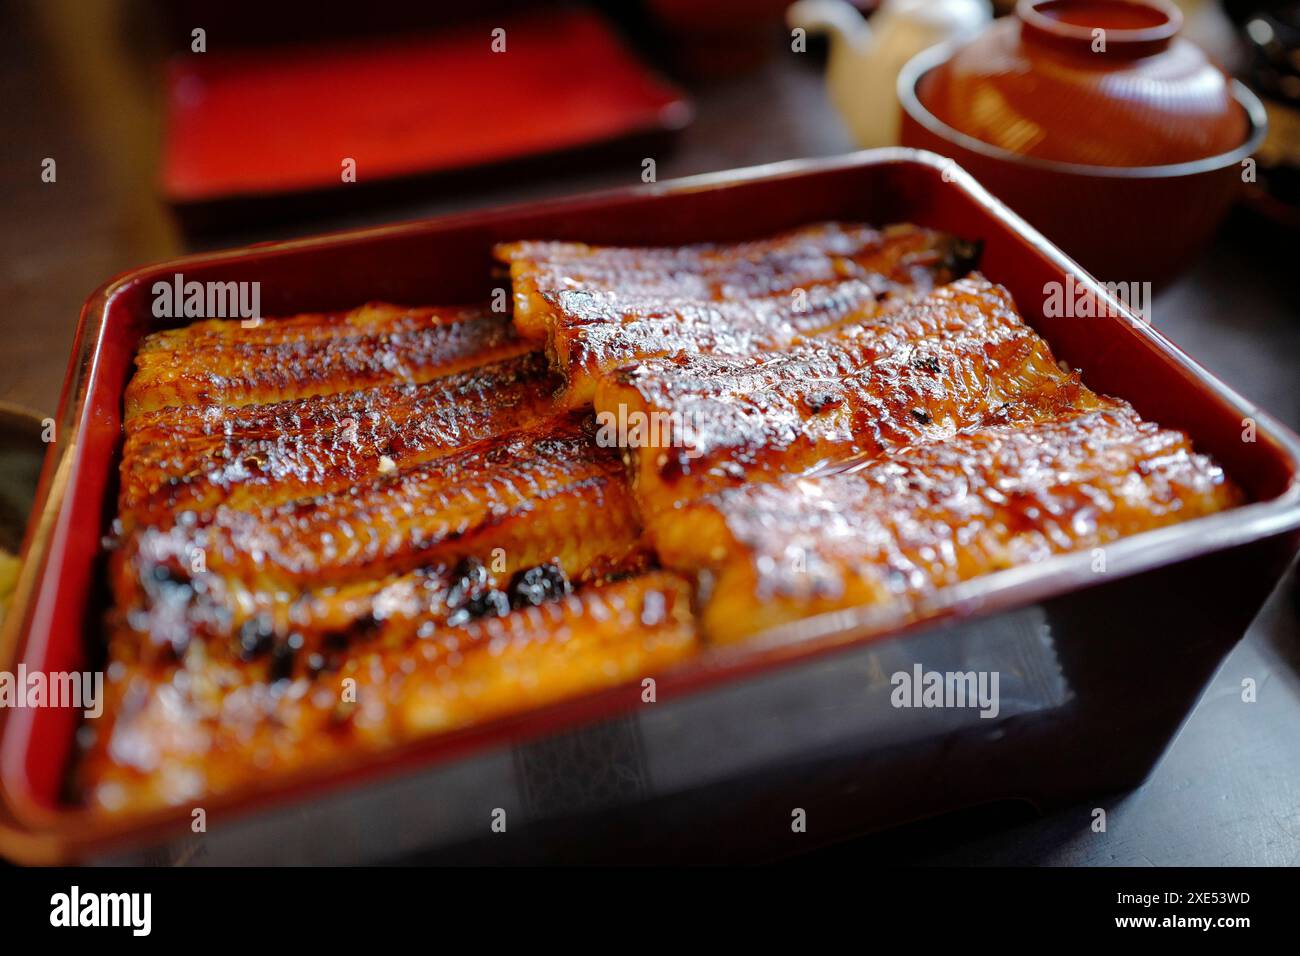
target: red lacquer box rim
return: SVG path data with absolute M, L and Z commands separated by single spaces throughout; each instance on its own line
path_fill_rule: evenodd
M 47 662 L 51 639 L 81 642 L 83 634 L 50 634 L 53 610 L 66 601 L 89 602 L 90 585 L 77 590 L 70 543 L 76 534 L 89 535 L 97 549 L 105 502 L 79 501 L 77 477 L 87 465 L 82 459 L 86 430 L 95 427 L 95 409 L 89 402 L 115 300 L 140 283 L 192 267 L 336 247 L 362 246 L 370 241 L 504 222 L 541 213 L 580 213 L 632 199 L 696 193 L 880 165 L 912 165 L 965 195 L 983 215 L 1015 233 L 1024 250 L 1057 273 L 1071 274 L 1116 313 L 1104 321 L 1123 323 L 1174 366 L 1188 388 L 1207 393 L 1220 405 L 1256 422 L 1258 440 L 1287 478 L 1277 494 L 1230 511 L 1124 539 L 1106 548 L 1115 575 L 1127 576 L 1281 535 L 1300 528 L 1300 438 L 1202 369 L 949 160 L 923 151 L 890 148 L 819 160 L 796 160 L 572 197 L 189 256 L 129 271 L 100 286 L 83 307 L 57 420 L 60 437 L 48 453 L 24 547 L 25 562 L 0 642 L 0 667 L 34 658 Z M 1096 582 L 1089 553 L 1074 553 L 969 581 L 936 595 L 929 609 L 936 616 L 909 624 L 892 612 L 848 611 L 800 622 L 736 648 L 715 648 L 658 679 L 660 696 L 680 695 L 858 644 L 883 623 L 895 626 L 870 640 L 894 639 L 946 617 L 963 618 L 1022 607 Z M 369 755 L 279 779 L 258 788 L 204 801 L 209 813 L 238 813 L 320 793 L 402 768 L 428 765 L 514 740 L 584 723 L 627 709 L 639 698 L 639 685 L 602 691 L 459 731 L 422 740 L 384 754 Z M 103 847 L 143 843 L 182 826 L 189 818 L 186 807 L 112 819 L 94 818 L 72 807 L 50 807 L 32 795 L 25 768 L 34 747 L 29 710 L 0 711 L 0 849 L 14 858 L 38 862 L 66 859 Z M 94 515 L 95 526 L 73 529 L 77 516 Z

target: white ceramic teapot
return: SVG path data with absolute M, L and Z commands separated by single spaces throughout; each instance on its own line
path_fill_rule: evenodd
M 993 18 L 989 0 L 883 0 L 869 24 L 847 0 L 798 0 L 787 9 L 787 24 L 793 29 L 802 28 L 810 34 L 829 33 L 832 39 L 826 80 L 830 98 L 858 143 L 867 148 L 898 144 L 899 109 L 895 88 L 898 73 L 912 56 L 935 44 L 972 35 Z

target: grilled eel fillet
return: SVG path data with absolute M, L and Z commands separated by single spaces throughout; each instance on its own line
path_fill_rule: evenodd
M 757 357 L 702 356 L 653 359 L 605 375 L 595 400 L 604 444 L 623 444 L 631 470 L 634 492 L 649 538 L 663 564 L 717 582 L 702 611 L 702 626 L 709 639 L 726 642 L 821 610 L 910 600 L 958 580 L 1229 507 L 1241 497 L 1209 459 L 1192 453 L 1185 436 L 1142 423 L 1127 405 L 1088 391 L 1077 374 L 1060 369 L 1046 343 L 1022 322 L 1007 290 L 971 275 L 898 309 L 840 326 L 823 338 Z M 850 463 L 858 470 L 845 477 L 815 477 Z M 616 431 L 620 422 L 646 425 L 641 436 Z
M 434 732 L 455 729 L 592 690 L 633 681 L 671 666 L 697 651 L 689 584 L 668 572 L 657 572 L 585 589 L 544 604 L 438 631 L 434 636 L 395 648 L 366 650 L 349 658 L 336 672 L 274 683 L 268 662 L 247 664 L 194 656 L 181 665 L 120 665 L 109 668 L 106 716 L 79 771 L 79 782 L 92 808 L 108 812 L 171 805 L 257 783 L 271 773 L 277 776 L 377 751 Z
M 1035 419 L 1063 407 L 1094 407 L 1099 399 L 1080 384 L 1078 374 L 1061 370 L 1046 343 L 1022 322 L 1007 291 L 975 274 L 935 290 L 923 299 L 843 325 L 817 340 L 756 356 L 682 356 L 647 360 L 605 375 L 596 398 L 601 443 L 625 445 L 637 499 L 646 520 L 708 490 L 802 469 L 821 461 L 879 454 L 907 444 L 937 440 L 976 424 Z M 643 434 L 633 434 L 630 425 L 642 424 Z
M 649 564 L 619 453 L 593 443 L 590 414 L 560 411 L 544 356 L 516 336 L 506 321 L 474 310 L 410 310 L 375 305 L 343 315 L 297 317 L 244 328 L 237 323 L 202 323 L 147 339 L 130 390 L 117 537 L 109 568 L 115 604 L 109 620 L 110 729 L 102 730 L 80 771 L 85 791 L 100 808 L 134 808 L 249 782 L 267 770 L 295 767 L 622 681 L 691 652 L 695 641 L 684 582 L 662 572 L 639 578 Z M 355 706 L 340 692 L 345 676 L 359 685 Z
M 592 401 L 599 375 L 637 358 L 706 352 L 745 354 L 786 345 L 800 337 L 885 308 L 894 300 L 922 293 L 967 271 L 978 247 L 932 231 L 904 225 L 882 229 L 826 222 L 756 242 L 660 248 L 593 247 L 575 243 L 521 242 L 498 245 L 495 255 L 509 265 L 514 292 L 516 326 L 524 336 L 545 340 L 553 366 L 567 377 L 566 402 L 577 406 Z
M 375 477 L 368 482 L 262 509 L 247 510 L 222 503 L 209 510 L 184 512 L 129 532 L 111 558 L 110 572 L 121 628 L 113 644 L 118 659 L 148 661 L 185 653 L 198 638 L 210 655 L 219 649 L 244 658 L 287 653 L 317 667 L 329 664 L 324 652 L 343 650 L 357 635 L 397 642 L 452 618 L 458 610 L 492 613 L 494 606 L 474 607 L 475 591 L 500 587 L 513 576 L 540 565 L 553 565 L 565 581 L 586 582 L 644 566 L 638 519 L 617 450 L 601 448 L 592 441 L 589 415 L 563 413 L 477 443 L 426 463 Z
M 273 658 L 281 674 L 335 666 L 358 640 L 393 647 L 447 621 L 501 611 L 533 572 L 549 575 L 563 588 L 637 570 L 647 563 L 618 455 L 587 440 L 581 416 L 560 415 L 550 397 L 556 386 L 543 356 L 515 337 L 506 320 L 475 309 L 413 309 L 374 305 L 343 314 L 274 319 L 248 329 L 235 322 L 204 322 L 147 338 L 132 385 L 136 410 L 126 421 L 116 548 L 109 565 L 114 594 L 115 660 L 148 662 L 183 655 L 194 645 L 241 659 Z M 159 367 L 175 372 L 173 382 L 204 382 L 200 405 L 176 404 L 178 391 L 154 394 Z M 295 383 L 284 392 L 270 390 L 287 355 L 296 356 Z M 193 369 L 227 368 L 237 352 L 239 376 L 205 377 Z M 417 375 L 410 360 L 412 335 L 421 342 Z
M 283 401 L 400 382 L 416 383 L 529 351 L 532 347 L 516 335 L 507 316 L 476 308 L 405 308 L 384 304 L 370 304 L 349 312 L 307 315 L 248 324 L 231 320 L 209 320 L 147 336 L 136 358 L 137 370 L 126 390 L 125 414 L 128 425 L 136 415 L 169 406 L 240 405 Z
M 528 352 L 417 384 L 390 384 L 268 404 L 229 407 L 218 405 L 166 407 L 138 414 L 128 421 L 121 476 L 120 519 L 125 527 L 165 524 L 179 510 L 205 510 L 221 505 L 249 511 L 341 489 L 444 456 L 472 443 L 514 430 L 554 412 L 551 396 L 557 387 L 540 352 Z
M 712 642 L 731 642 L 812 614 L 853 607 L 901 608 L 906 613 L 924 613 L 923 600 L 939 588 L 995 571 L 1038 561 L 1058 553 L 1104 546 L 1122 537 L 1226 509 L 1240 503 L 1242 497 L 1210 459 L 1193 451 L 1185 434 L 1144 422 L 1126 404 L 1108 401 L 1108 407 L 1083 412 L 1067 410 L 1048 420 L 973 428 L 944 439 L 903 447 L 844 472 L 818 476 L 795 476 L 730 488 L 688 503 L 652 528 L 661 560 L 670 567 L 706 573 L 713 585 L 702 614 L 702 628 Z

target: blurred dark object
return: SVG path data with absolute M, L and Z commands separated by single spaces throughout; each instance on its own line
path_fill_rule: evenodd
M 8 403 L 0 402 L 0 548 L 16 555 L 19 551 L 35 497 L 40 470 L 49 446 L 42 440 L 43 427 L 41 418 L 33 411 Z
M 722 77 L 755 69 L 779 50 L 789 48 L 789 39 L 783 40 L 783 15 L 789 0 L 646 0 L 647 9 L 665 35 L 673 65 L 685 74 L 700 78 Z
M 1258 0 L 1239 0 L 1224 4 L 1251 50 L 1247 80 L 1262 97 L 1269 117 L 1269 134 L 1257 154 L 1256 182 L 1250 183 L 1247 194 L 1252 207 L 1271 219 L 1293 228 L 1300 228 L 1300 2 L 1262 2 Z
M 0 625 L 4 624 L 22 568 L 20 553 L 29 519 L 34 505 L 41 471 L 47 449 L 42 418 L 23 407 L 0 401 Z
M 671 135 L 690 120 L 690 108 L 683 95 L 638 64 L 599 17 L 583 8 L 564 7 L 458 24 L 430 33 L 352 43 L 337 42 L 227 50 L 210 44 L 206 52 L 176 57 L 169 72 L 167 132 L 162 172 L 162 191 L 189 232 L 211 231 L 262 219 L 381 203 L 420 191 L 457 188 L 487 176 L 497 181 L 538 169 L 536 159 L 562 156 L 573 163 L 613 155 L 645 156 L 648 149 L 664 150 Z
M 1020 0 L 1015 18 L 997 21 L 967 47 L 926 51 L 911 62 L 900 77 L 899 94 L 904 111 L 902 144 L 929 149 L 952 158 L 1094 274 L 1106 280 L 1165 283 L 1190 265 L 1241 192 L 1245 162 L 1261 141 L 1266 123 L 1260 102 L 1242 85 L 1228 80 L 1193 44 L 1176 36 L 1182 20 L 1177 8 L 1166 0 Z M 1008 104 L 995 118 L 972 125 L 991 102 Z M 1095 30 L 1104 30 L 1105 48 L 1097 48 Z

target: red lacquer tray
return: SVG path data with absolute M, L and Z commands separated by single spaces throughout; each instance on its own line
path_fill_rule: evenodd
M 682 93 L 641 66 L 599 17 L 583 9 L 525 12 L 451 27 L 434 34 L 358 42 L 205 52 L 176 58 L 169 69 L 167 125 L 161 187 L 166 199 L 177 206 L 201 208 L 259 198 L 368 187 L 381 182 L 489 166 L 678 129 L 690 120 L 691 109 Z M 351 160 L 352 181 L 344 180 L 344 162 Z
M 816 220 L 910 221 L 984 241 L 983 271 L 1010 288 L 1025 316 L 1096 390 L 1125 397 L 1149 418 L 1186 431 L 1246 488 L 1253 502 L 1239 509 L 1126 539 L 1108 548 L 1104 574 L 1087 554 L 1067 555 L 971 581 L 935 596 L 931 621 L 903 626 L 883 612 L 844 612 L 800 623 L 739 648 L 711 651 L 658 679 L 658 702 L 642 704 L 639 682 L 290 778 L 268 778 L 251 789 L 207 802 L 208 833 L 193 843 L 189 808 L 108 822 L 90 819 L 63 799 L 78 712 L 53 709 L 0 711 L 0 849 L 12 858 L 227 862 L 347 862 L 429 851 L 442 859 L 592 859 L 635 853 L 637 859 L 752 859 L 981 802 L 1012 799 L 1049 804 L 1138 783 L 1294 554 L 1300 527 L 1300 439 L 1197 366 L 959 170 L 927 152 L 884 150 L 819 161 L 799 161 L 575 198 L 197 256 L 136 270 L 106 283 L 86 304 L 27 543 L 24 570 L 0 649 L 0 669 L 79 670 L 98 640 L 103 603 L 100 539 L 114 510 L 123 393 L 139 338 L 153 327 L 149 288 L 157 278 L 260 281 L 265 314 L 347 308 L 375 298 L 405 303 L 476 301 L 491 295 L 491 244 L 526 237 L 651 244 L 751 238 Z M 888 674 L 914 667 L 1001 672 L 1002 713 L 990 721 L 969 710 L 921 711 L 890 707 Z M 1072 274 L 1108 315 L 1087 319 L 1042 316 L 1045 287 Z M 495 807 L 511 812 L 510 837 L 488 835 Z M 816 829 L 793 836 L 790 807 L 805 808 Z M 867 640 L 863 629 L 884 623 L 893 629 Z

